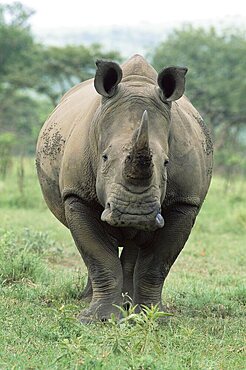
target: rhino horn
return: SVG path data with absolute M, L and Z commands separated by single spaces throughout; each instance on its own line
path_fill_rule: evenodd
M 125 161 L 124 171 L 124 175 L 126 179 L 130 182 L 134 183 L 139 180 L 148 182 L 152 176 L 153 170 L 152 156 L 149 145 L 149 141 L 148 126 L 149 122 L 148 115 L 147 111 L 145 110 L 142 117 L 140 125 L 133 133 L 132 140 L 132 148 Z
M 148 150 L 149 148 L 149 136 L 148 132 L 149 120 L 147 110 L 145 110 L 142 116 L 141 122 L 139 127 L 134 131 L 132 140 L 133 144 L 133 148 L 136 153 L 141 151 L 144 150 Z

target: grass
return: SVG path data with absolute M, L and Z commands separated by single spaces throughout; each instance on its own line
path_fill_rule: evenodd
M 8 177 L 0 183 L 0 369 L 168 369 L 172 370 L 189 369 L 245 369 L 246 295 L 245 267 L 246 223 L 246 182 L 237 178 L 228 188 L 223 178 L 215 177 L 210 191 L 187 244 L 168 276 L 163 293 L 163 300 L 172 314 L 170 318 L 158 321 L 158 311 L 153 308 L 140 315 L 131 315 L 118 324 L 113 318 L 107 323 L 100 323 L 84 326 L 77 321 L 76 317 L 85 305 L 78 297 L 85 283 L 86 271 L 67 229 L 56 220 L 44 205 L 33 169 L 33 162 L 26 159 L 24 185 L 21 193 L 16 180 L 16 167 L 14 166 Z

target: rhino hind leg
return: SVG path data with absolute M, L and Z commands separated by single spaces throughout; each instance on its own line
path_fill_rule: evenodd
M 176 207 L 165 213 L 165 218 L 166 222 L 164 227 L 159 232 L 153 243 L 151 245 L 147 244 L 139 249 L 138 259 L 137 260 L 134 273 L 134 295 L 133 302 L 140 310 L 142 305 L 150 306 L 153 305 L 158 305 L 161 311 L 164 309 L 162 302 L 162 290 L 165 279 L 167 276 L 171 267 L 184 246 L 189 236 L 195 220 L 198 211 L 197 207 L 187 205 L 183 205 L 180 207 Z
M 133 285 L 134 273 L 135 265 L 137 260 L 139 249 L 134 242 L 129 242 L 123 249 L 120 258 L 122 266 L 123 274 L 123 288 L 122 292 L 125 297 L 124 302 L 124 306 L 127 310 L 129 307 L 129 299 L 131 300 L 133 299 L 134 291 L 134 283 Z
M 82 311 L 79 318 L 82 323 L 87 323 L 99 320 L 104 321 L 110 318 L 113 313 L 116 317 L 120 317 L 120 311 L 116 306 L 122 305 L 122 298 L 123 276 L 121 264 L 118 254 L 118 249 L 115 245 L 112 239 L 106 232 L 101 221 L 99 216 L 89 207 L 84 204 L 79 198 L 72 196 L 65 200 L 65 213 L 67 222 L 76 245 L 87 267 L 93 290 L 92 299 L 88 308 Z

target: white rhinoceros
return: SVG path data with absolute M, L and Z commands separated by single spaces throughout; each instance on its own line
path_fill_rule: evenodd
M 58 219 L 69 228 L 80 253 L 88 269 L 89 283 L 92 287 L 92 298 L 89 308 L 82 312 L 80 318 L 83 323 L 97 319 L 102 320 L 109 318 L 111 314 L 119 312 L 115 306 L 122 304 L 122 293 L 128 292 L 137 306 L 161 304 L 161 294 L 164 281 L 172 265 L 186 242 L 209 187 L 212 169 L 212 144 L 208 131 L 199 114 L 184 95 L 186 68 L 176 67 L 165 68 L 158 73 L 140 55 L 135 55 L 121 67 L 115 62 L 98 60 L 95 78 L 73 87 L 62 99 L 42 128 L 37 145 L 37 170 L 43 194 L 49 208 Z M 124 247 L 122 253 L 118 254 L 118 246 Z

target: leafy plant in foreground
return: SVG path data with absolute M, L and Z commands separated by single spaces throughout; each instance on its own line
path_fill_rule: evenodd
M 160 325 L 167 322 L 164 320 L 173 315 L 172 314 L 161 311 L 157 305 L 149 307 L 144 305 L 141 306 L 141 310 L 137 314 L 138 307 L 137 305 L 133 306 L 131 300 L 128 300 L 128 308 L 126 311 L 123 307 L 115 306 L 121 311 L 122 319 L 118 322 L 113 314 L 108 324 L 112 327 L 111 328 L 109 341 L 111 341 L 111 351 L 114 353 L 123 353 L 129 346 L 129 341 L 134 344 L 132 350 L 133 350 L 140 354 L 145 354 L 150 353 L 153 349 L 156 351 L 161 350 L 159 347 L 159 341 L 158 332 Z M 135 338 L 135 340 L 130 340 L 131 338 Z

